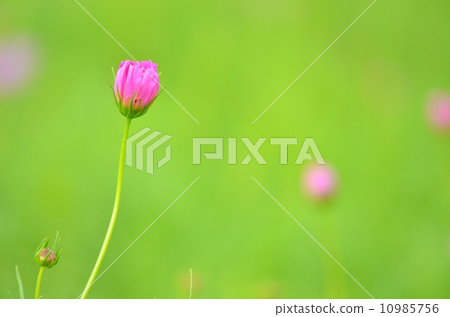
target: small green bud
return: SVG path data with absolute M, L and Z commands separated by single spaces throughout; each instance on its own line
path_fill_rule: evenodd
M 59 232 L 57 232 L 55 240 L 52 247 L 48 249 L 49 236 L 46 237 L 41 243 L 36 251 L 35 255 L 35 259 L 38 264 L 42 267 L 50 268 L 57 264 L 59 260 L 61 251 L 59 244 L 60 244 L 60 237 Z

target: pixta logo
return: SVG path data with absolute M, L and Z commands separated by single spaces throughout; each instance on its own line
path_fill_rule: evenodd
M 158 131 L 150 132 L 151 128 L 145 128 L 143 129 L 127 139 L 126 150 L 126 166 L 133 166 L 134 157 L 136 158 L 135 167 L 139 170 L 143 171 L 145 166 L 147 173 L 153 175 L 155 162 L 155 151 L 166 143 L 172 137 L 169 135 L 162 135 L 162 133 Z M 165 155 L 161 158 L 157 160 L 156 166 L 158 169 L 171 160 L 171 146 L 169 143 L 165 148 Z M 135 156 L 132 155 L 134 151 Z
M 259 165 L 267 165 L 267 161 L 260 152 L 262 146 L 267 143 L 279 151 L 279 164 L 284 165 L 288 164 L 288 148 L 298 147 L 300 143 L 298 138 L 269 138 L 258 138 L 254 143 L 248 138 L 192 138 L 193 150 L 193 165 L 200 165 L 202 160 L 221 160 L 230 165 L 234 165 L 238 164 L 245 165 L 249 164 L 252 160 Z M 145 171 L 153 176 L 155 167 L 159 169 L 161 167 L 171 160 L 171 145 L 166 143 L 173 137 L 158 131 L 153 131 L 149 128 L 145 128 L 127 139 L 126 158 L 126 166 L 134 166 L 137 170 Z M 306 161 L 314 161 L 318 164 L 326 164 L 313 138 L 305 138 L 298 150 L 294 164 L 298 165 L 302 164 Z M 239 155 L 244 158 L 238 161 L 238 144 L 241 149 Z M 161 146 L 165 146 L 165 154 L 160 153 L 164 150 L 157 151 Z M 223 154 L 226 146 L 227 155 Z
M 237 138 L 231 138 L 225 139 L 228 142 L 223 142 L 225 138 L 193 138 L 193 164 L 196 165 L 201 164 L 202 153 L 206 160 L 224 160 L 224 143 L 225 143 L 228 148 L 227 163 L 231 165 L 237 164 Z M 239 164 L 247 165 L 253 158 L 257 164 L 266 166 L 267 162 L 260 152 L 261 147 L 266 143 L 267 138 L 260 138 L 254 143 L 248 138 L 240 138 L 241 141 L 246 148 L 247 154 Z M 306 138 L 303 142 L 294 164 L 303 164 L 304 161 L 315 159 L 317 164 L 326 164 L 313 138 Z M 279 147 L 279 152 L 280 156 L 279 163 L 283 165 L 288 164 L 288 145 L 298 145 L 298 138 L 270 138 L 270 144 Z M 214 151 L 210 152 L 203 152 L 202 148 L 207 145 L 214 146 Z

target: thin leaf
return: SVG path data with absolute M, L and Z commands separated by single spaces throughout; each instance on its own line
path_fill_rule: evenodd
M 42 250 L 43 249 L 47 248 L 48 243 L 50 238 L 48 235 L 47 238 L 46 236 L 38 247 L 36 251 L 35 256 L 37 257 Z
M 53 244 L 52 249 L 52 251 L 56 251 L 55 252 L 59 249 L 60 243 L 60 235 L 59 231 L 56 231 L 56 237 Z
M 16 276 L 18 284 L 19 289 L 20 299 L 24 299 L 24 296 L 23 283 L 21 278 L 19 268 L 17 264 L 16 267 Z

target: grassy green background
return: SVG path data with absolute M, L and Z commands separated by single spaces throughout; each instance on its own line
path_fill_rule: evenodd
M 118 222 L 103 268 L 114 260 L 196 177 L 201 177 L 93 286 L 91 298 L 187 298 L 189 267 L 194 271 L 194 298 L 365 298 L 369 297 L 252 180 L 252 176 L 264 185 L 342 264 L 376 298 L 448 298 L 450 294 L 450 136 L 437 135 L 427 123 L 424 112 L 427 97 L 436 89 L 450 92 L 450 5 L 448 1 L 379 0 L 332 47 L 252 126 L 253 121 L 372 1 L 336 0 L 118 1 L 89 1 L 80 1 L 131 54 L 140 59 L 157 61 L 163 85 L 201 122 L 199 126 L 164 93 L 144 117 L 132 121 L 131 134 L 146 126 L 172 135 L 172 160 L 152 176 L 125 166 L 123 197 Z M 71 0 L 44 3 L 40 1 L 1 2 L 1 36 L 7 38 L 26 34 L 36 45 L 38 66 L 29 84 L 13 94 L 0 95 L 0 235 L 2 259 L 0 263 L 0 299 L 18 295 L 14 266 L 20 265 L 27 298 L 33 295 L 38 266 L 33 259 L 35 249 L 45 235 L 61 231 L 63 252 L 59 265 L 45 272 L 41 291 L 45 298 L 74 298 L 81 294 L 103 240 L 113 203 L 119 149 L 125 121 L 116 109 L 107 81 L 112 82 L 111 69 L 129 56 Z M 335 168 L 339 178 L 339 192 L 330 204 L 323 206 L 307 201 L 298 184 L 305 167 L 292 164 L 299 148 L 291 150 L 290 165 L 278 165 L 278 149 L 267 142 L 261 150 L 269 165 L 227 165 L 225 161 L 207 161 L 198 166 L 192 165 L 192 137 L 313 137 L 327 162 Z M 237 152 L 241 160 L 246 154 L 241 144 Z

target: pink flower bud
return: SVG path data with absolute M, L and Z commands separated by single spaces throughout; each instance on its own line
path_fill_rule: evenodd
M 314 165 L 307 168 L 302 178 L 303 187 L 306 193 L 314 199 L 323 200 L 330 198 L 335 192 L 337 186 L 336 175 L 334 171 L 330 166 L 326 165 Z
M 435 94 L 430 97 L 427 108 L 429 122 L 435 129 L 441 132 L 446 132 L 450 131 L 450 95 L 441 93 L 439 94 Z
M 122 62 L 121 62 L 115 78 L 114 91 L 118 107 L 122 114 L 130 118 L 138 117 L 144 114 L 148 109 L 157 96 L 160 84 L 159 83 L 159 76 L 157 72 L 157 65 L 149 61 L 136 62 L 127 60 Z
M 52 251 L 49 249 L 44 249 L 40 252 L 39 256 L 39 260 L 42 264 L 43 262 L 43 266 L 47 266 L 51 265 L 55 260 L 56 262 L 56 254 Z
M 60 236 L 59 232 L 57 232 L 55 240 L 52 247 L 48 249 L 49 236 L 43 239 L 43 240 L 36 250 L 35 257 L 36 262 L 42 267 L 50 268 L 57 264 L 59 260 L 61 252 L 60 246 Z

